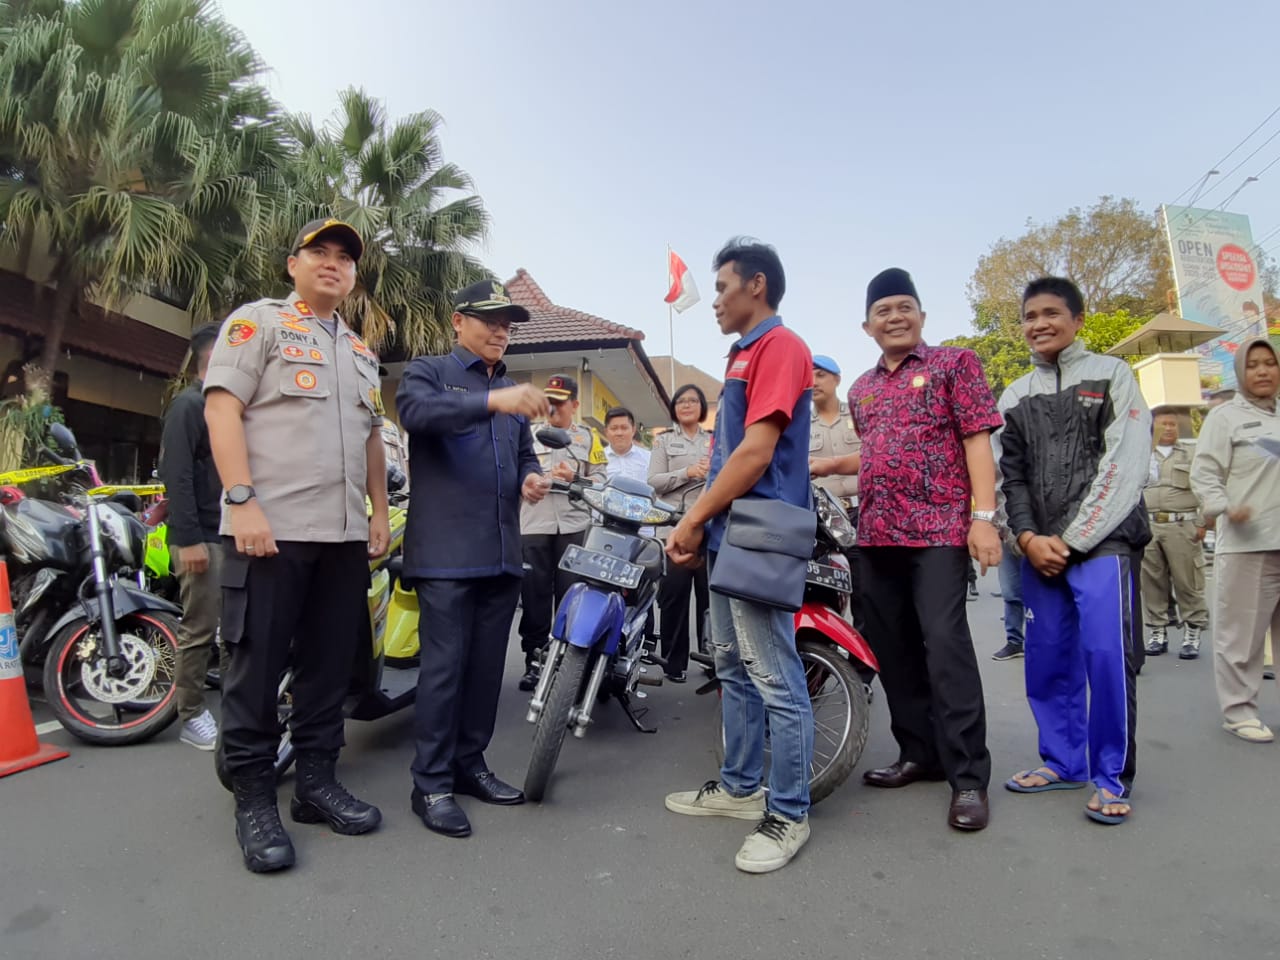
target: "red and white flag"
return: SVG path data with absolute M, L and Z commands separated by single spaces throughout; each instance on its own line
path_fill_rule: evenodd
M 700 296 L 688 267 L 674 251 L 668 251 L 670 289 L 664 300 L 678 312 L 683 312 L 700 301 Z

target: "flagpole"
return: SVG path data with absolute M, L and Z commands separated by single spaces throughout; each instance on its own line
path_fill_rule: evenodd
M 669 370 L 669 399 L 674 400 L 674 368 L 675 364 L 674 345 L 673 304 L 668 303 L 669 344 L 670 365 Z M 668 256 L 667 258 L 668 270 L 670 270 L 670 263 L 671 249 L 668 242 L 667 247 Z

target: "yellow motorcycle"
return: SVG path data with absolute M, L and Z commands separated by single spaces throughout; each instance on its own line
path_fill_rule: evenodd
M 368 592 L 369 621 L 361 626 L 363 635 L 344 710 L 348 718 L 365 721 L 379 719 L 412 705 L 416 699 L 419 670 L 418 606 L 416 593 L 401 583 L 403 564 L 402 548 L 407 521 L 406 499 L 396 494 L 403 485 L 403 473 L 394 469 L 388 486 L 391 492 L 389 549 L 386 555 L 370 562 L 371 582 Z M 289 667 L 282 676 L 278 693 L 278 713 L 280 735 L 275 764 L 277 777 L 287 771 L 296 757 L 288 724 L 292 709 L 293 670 Z M 230 791 L 231 787 L 219 738 L 215 756 L 215 765 L 219 781 Z

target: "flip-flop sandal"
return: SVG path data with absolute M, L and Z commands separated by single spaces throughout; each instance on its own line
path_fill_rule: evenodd
M 1274 739 L 1274 733 L 1257 718 L 1248 720 L 1236 722 L 1224 722 L 1221 728 L 1236 737 L 1251 743 L 1271 743 Z
M 1127 797 L 1105 797 L 1101 789 L 1095 789 L 1095 795 L 1099 801 L 1099 809 L 1095 810 L 1086 805 L 1085 816 L 1094 821 L 1106 825 L 1117 825 L 1125 822 L 1133 812 L 1132 800 Z M 1105 814 L 1101 808 L 1111 804 L 1123 803 L 1129 807 L 1128 813 L 1120 814 Z
M 1067 781 L 1056 775 L 1054 771 L 1047 767 L 1043 766 L 1032 770 L 1028 770 L 1017 774 L 1005 782 L 1005 787 L 1012 792 L 1030 794 L 1059 790 L 1070 790 L 1081 789 L 1087 786 L 1087 781 Z M 1025 778 L 1030 776 L 1038 776 L 1050 782 L 1039 785 L 1025 785 L 1018 782 L 1020 778 Z

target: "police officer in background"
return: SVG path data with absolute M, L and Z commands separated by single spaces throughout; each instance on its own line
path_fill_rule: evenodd
M 705 395 L 695 384 L 687 384 L 676 390 L 669 408 L 673 427 L 655 438 L 649 464 L 648 481 L 658 497 L 686 511 L 702 492 L 710 467 L 711 434 L 701 426 L 709 411 Z M 661 639 L 666 678 L 675 683 L 686 683 L 690 646 L 690 591 L 694 593 L 698 635 L 702 636 L 709 599 L 705 565 L 694 569 L 669 562 L 658 588 L 657 601 L 661 617 Z M 654 532 L 664 543 L 671 528 L 661 526 Z
M 412 766 L 411 808 L 429 830 L 451 837 L 469 836 L 473 828 L 454 794 L 468 795 L 496 805 L 523 804 L 524 793 L 496 777 L 483 757 L 494 730 L 509 633 L 523 575 L 520 536 L 520 501 L 539 502 L 550 490 L 533 449 L 530 421 L 549 412 L 548 397 L 530 384 L 518 385 L 506 376 L 505 355 L 513 323 L 529 319 L 526 308 L 513 303 L 502 284 L 483 280 L 456 293 L 452 323 L 458 340 L 450 354 L 416 358 L 408 364 L 397 395 L 398 416 L 410 439 L 410 468 L 415 493 L 410 502 L 404 550 L 403 582 L 415 585 L 420 609 L 421 668 L 415 710 L 416 753 Z
M 567 496 L 551 495 L 536 503 L 525 502 L 521 509 L 520 526 L 524 573 L 521 589 L 522 612 L 519 629 L 526 670 L 518 685 L 521 691 L 532 691 L 536 687 L 539 675 L 538 653 L 547 645 L 552 625 L 552 615 L 574 578 L 557 568 L 567 545 L 583 545 L 591 520 L 590 509 L 580 502 L 571 502 Z M 534 437 L 533 446 L 544 475 L 567 482 L 583 475 L 604 483 L 606 460 L 602 443 L 592 429 L 575 420 L 580 407 L 578 382 L 570 376 L 556 375 L 549 379 L 543 392 L 551 406 L 547 424 L 567 431 L 571 440 L 569 449 L 552 449 L 543 445 Z
M 814 369 L 813 401 L 814 405 L 810 441 L 810 459 L 842 457 L 860 452 L 861 443 L 855 430 L 847 402 L 840 400 L 839 387 L 842 375 L 838 365 L 830 356 L 815 355 L 813 359 Z M 814 482 L 837 498 L 845 509 L 855 530 L 858 522 L 858 476 L 837 476 L 817 477 Z M 861 632 L 863 628 L 859 567 L 856 546 L 845 551 L 850 562 L 852 583 L 851 608 L 854 625 Z
M 292 651 L 293 677 L 290 728 L 298 759 L 291 813 L 296 823 L 327 823 L 334 832 L 350 835 L 368 833 L 381 823 L 380 810 L 353 797 L 335 778 L 335 763 L 343 741 L 343 706 L 367 608 L 368 559 L 384 554 L 389 540 L 385 460 L 381 437 L 382 409 L 377 358 L 336 312 L 353 289 L 363 241 L 351 226 L 333 219 L 310 222 L 299 232 L 286 265 L 296 288 L 286 300 L 260 300 L 235 310 L 224 324 L 213 351 L 204 385 L 211 450 L 224 490 L 221 634 L 231 656 L 222 691 L 222 748 L 235 793 L 236 832 L 247 868 L 257 873 L 283 869 L 294 864 L 295 850 L 278 816 L 273 765 L 278 745 L 277 688 Z
M 1168 650 L 1167 631 L 1173 624 L 1169 613 L 1174 598 L 1186 627 L 1179 657 L 1185 660 L 1198 659 L 1202 632 L 1208 626 L 1209 614 L 1205 599 L 1205 563 L 1203 543 L 1207 530 L 1189 479 L 1193 452 L 1180 442 L 1177 410 L 1157 407 L 1153 412 L 1153 445 L 1143 497 L 1153 538 L 1145 547 L 1141 567 L 1141 592 L 1150 633 L 1145 650 L 1148 656 L 1160 656 Z

